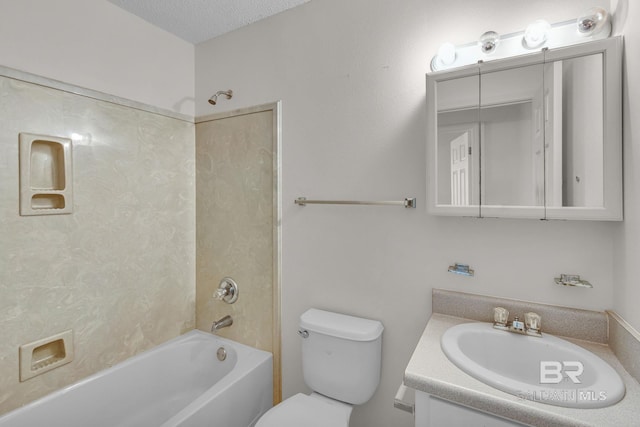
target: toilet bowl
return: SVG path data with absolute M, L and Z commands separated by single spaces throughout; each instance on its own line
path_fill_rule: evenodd
M 299 393 L 287 399 L 268 411 L 258 421 L 255 427 L 348 427 L 353 406 L 365 403 L 372 397 L 379 383 L 381 364 L 381 340 L 383 325 L 378 321 L 315 309 L 310 309 L 301 315 L 298 332 L 302 340 L 302 364 L 305 383 L 314 391 L 309 395 Z
M 350 417 L 353 406 L 349 404 L 331 399 L 316 393 L 309 395 L 299 393 L 289 398 L 270 410 L 262 416 L 255 427 L 348 427 Z

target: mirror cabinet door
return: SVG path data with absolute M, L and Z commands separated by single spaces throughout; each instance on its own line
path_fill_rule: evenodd
M 603 67 L 602 54 L 595 54 L 545 64 L 545 71 L 548 76 L 545 94 L 550 111 L 547 117 L 549 128 L 547 147 L 547 161 L 549 165 L 547 173 L 547 207 L 583 207 L 602 208 L 604 203 L 603 186 Z
M 544 136 L 543 63 L 486 72 L 481 69 L 480 80 L 480 125 L 481 217 L 513 217 L 544 218 Z
M 436 73 L 427 77 L 427 114 L 430 191 L 428 204 L 430 212 L 441 215 L 554 219 L 622 220 L 622 37 L 614 37 L 596 41 L 493 62 L 480 63 L 475 67 Z
M 479 204 L 480 200 L 479 187 L 479 78 L 477 74 L 439 81 L 433 85 L 437 108 L 434 112 L 436 124 L 435 146 L 434 155 L 436 161 L 434 177 L 436 194 L 435 201 L 438 208 L 454 215 L 479 216 Z
M 545 64 L 545 103 L 548 109 L 546 116 L 547 127 L 546 136 L 546 205 L 550 208 L 570 207 L 577 208 L 604 208 L 604 90 L 603 55 L 599 53 L 559 61 L 555 61 Z
M 545 54 L 545 82 L 546 128 L 545 143 L 546 219 L 623 220 L 622 201 L 622 36 L 605 39 L 564 48 L 548 50 Z

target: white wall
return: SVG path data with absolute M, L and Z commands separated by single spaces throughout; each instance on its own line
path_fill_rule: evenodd
M 638 281 L 638 261 L 640 254 L 640 195 L 639 191 L 640 177 L 637 167 L 640 163 L 639 135 L 640 131 L 640 81 L 637 77 L 640 72 L 640 58 L 637 53 L 640 48 L 640 31 L 634 23 L 640 18 L 640 4 L 633 0 L 618 0 L 616 9 L 617 20 L 616 31 L 624 35 L 625 52 L 624 61 L 624 100 L 623 104 L 624 142 L 624 187 L 625 219 L 618 229 L 615 250 L 615 268 L 614 307 L 636 330 L 640 330 L 640 311 L 637 306 L 640 301 L 640 285 Z
M 152 25 L 104 0 L 0 0 L 0 65 L 6 66 L 38 75 L 159 107 L 168 110 L 192 116 L 194 112 L 194 46 Z
M 593 0 L 518 2 L 510 0 L 471 1 L 467 0 L 351 0 L 315 0 L 297 8 L 196 46 L 196 115 L 200 115 L 282 99 L 283 121 L 283 389 L 285 397 L 304 390 L 298 337 L 295 331 L 299 314 L 311 306 L 380 319 L 385 324 L 382 383 L 372 401 L 354 411 L 353 427 L 411 426 L 412 416 L 393 409 L 392 401 L 407 362 L 430 314 L 430 291 L 436 287 L 593 309 L 604 309 L 613 307 L 614 243 L 619 224 L 592 222 L 460 219 L 428 216 L 425 211 L 425 75 L 432 55 L 442 42 L 467 43 L 489 29 L 504 33 L 522 30 L 529 22 L 542 17 L 554 22 L 576 18 L 584 9 L 599 5 L 608 7 L 610 2 Z M 419 208 L 344 206 L 295 206 L 293 202 L 296 197 L 340 199 L 399 199 L 409 195 L 418 197 Z M 579 273 L 596 286 L 590 290 L 557 287 L 552 279 L 562 273 Z M 474 279 L 447 274 L 447 266 L 456 261 L 469 263 L 477 271 Z M 232 88 L 235 97 L 212 108 L 205 101 L 212 92 Z

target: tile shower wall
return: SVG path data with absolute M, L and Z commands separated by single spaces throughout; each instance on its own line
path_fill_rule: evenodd
M 195 218 L 193 124 L 0 76 L 0 326 L 0 414 L 10 410 L 189 330 L 195 326 Z M 74 214 L 20 217 L 18 208 L 19 198 L 18 135 L 21 131 L 70 138 L 73 134 Z M 75 359 L 71 363 L 24 382 L 19 382 L 18 349 L 21 345 L 68 329 L 74 329 Z
M 197 273 L 197 307 L 196 316 L 198 329 L 210 331 L 212 322 L 228 314 L 234 318 L 232 327 L 219 330 L 219 334 L 245 344 L 273 352 L 273 278 L 274 274 L 273 207 L 273 144 L 272 133 L 273 111 L 263 111 L 199 123 L 196 125 Z M 221 279 L 228 275 L 237 282 L 239 289 L 239 300 L 231 305 L 211 298 Z

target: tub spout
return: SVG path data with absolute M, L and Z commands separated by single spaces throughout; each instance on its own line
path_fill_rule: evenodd
M 215 333 L 222 328 L 231 326 L 233 324 L 233 320 L 231 316 L 227 315 L 217 321 L 214 321 L 211 328 L 211 333 Z

